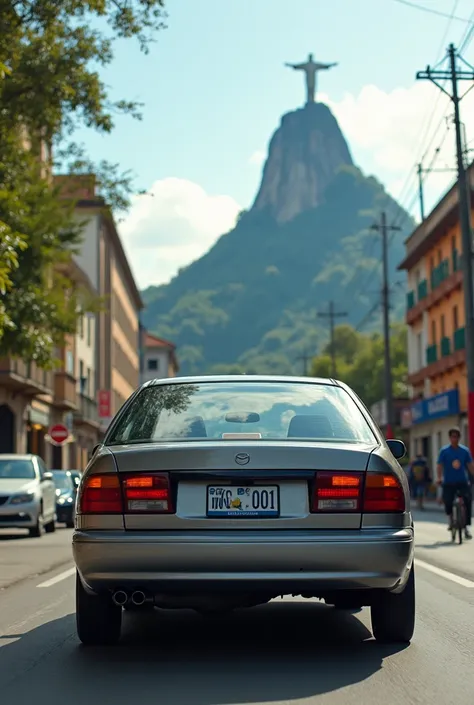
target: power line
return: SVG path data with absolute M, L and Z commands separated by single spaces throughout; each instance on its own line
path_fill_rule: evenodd
M 438 10 L 421 5 L 418 4 L 409 0 L 393 0 L 396 2 L 415 9 L 452 20 L 460 21 L 465 23 L 469 23 L 470 19 L 457 16 Z
M 332 366 L 332 376 L 334 379 L 337 377 L 336 364 L 335 334 L 335 319 L 338 318 L 347 317 L 347 312 L 339 312 L 335 311 L 333 300 L 329 304 L 329 312 L 318 312 L 318 317 L 325 318 L 329 318 L 330 328 L 330 347 Z

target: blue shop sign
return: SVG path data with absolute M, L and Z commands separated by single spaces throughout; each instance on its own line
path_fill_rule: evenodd
M 413 404 L 411 408 L 412 420 L 413 425 L 445 417 L 452 416 L 459 414 L 459 393 L 457 389 L 453 389 L 426 399 L 421 400 Z

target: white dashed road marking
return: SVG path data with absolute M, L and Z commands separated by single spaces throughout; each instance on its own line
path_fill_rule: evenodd
M 46 581 L 36 586 L 38 588 L 47 588 L 52 586 L 72 576 L 76 573 L 75 567 L 65 571 Z
M 431 564 L 415 558 L 415 564 L 423 569 L 431 572 L 436 575 L 470 589 L 474 589 L 474 582 L 450 572 L 449 572 Z

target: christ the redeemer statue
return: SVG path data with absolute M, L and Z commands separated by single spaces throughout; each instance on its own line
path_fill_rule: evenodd
M 294 64 L 286 63 L 285 65 L 296 70 L 304 71 L 306 75 L 307 97 L 307 104 L 313 103 L 315 102 L 316 88 L 316 74 L 320 71 L 329 69 L 337 65 L 337 63 L 326 64 L 322 63 L 314 62 L 313 58 L 313 54 L 309 54 L 307 62 L 299 64 Z

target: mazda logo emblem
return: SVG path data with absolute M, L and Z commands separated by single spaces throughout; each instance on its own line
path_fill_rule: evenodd
M 235 456 L 235 462 L 240 465 L 245 465 L 249 463 L 250 462 L 250 458 L 249 454 L 245 453 L 240 453 Z

